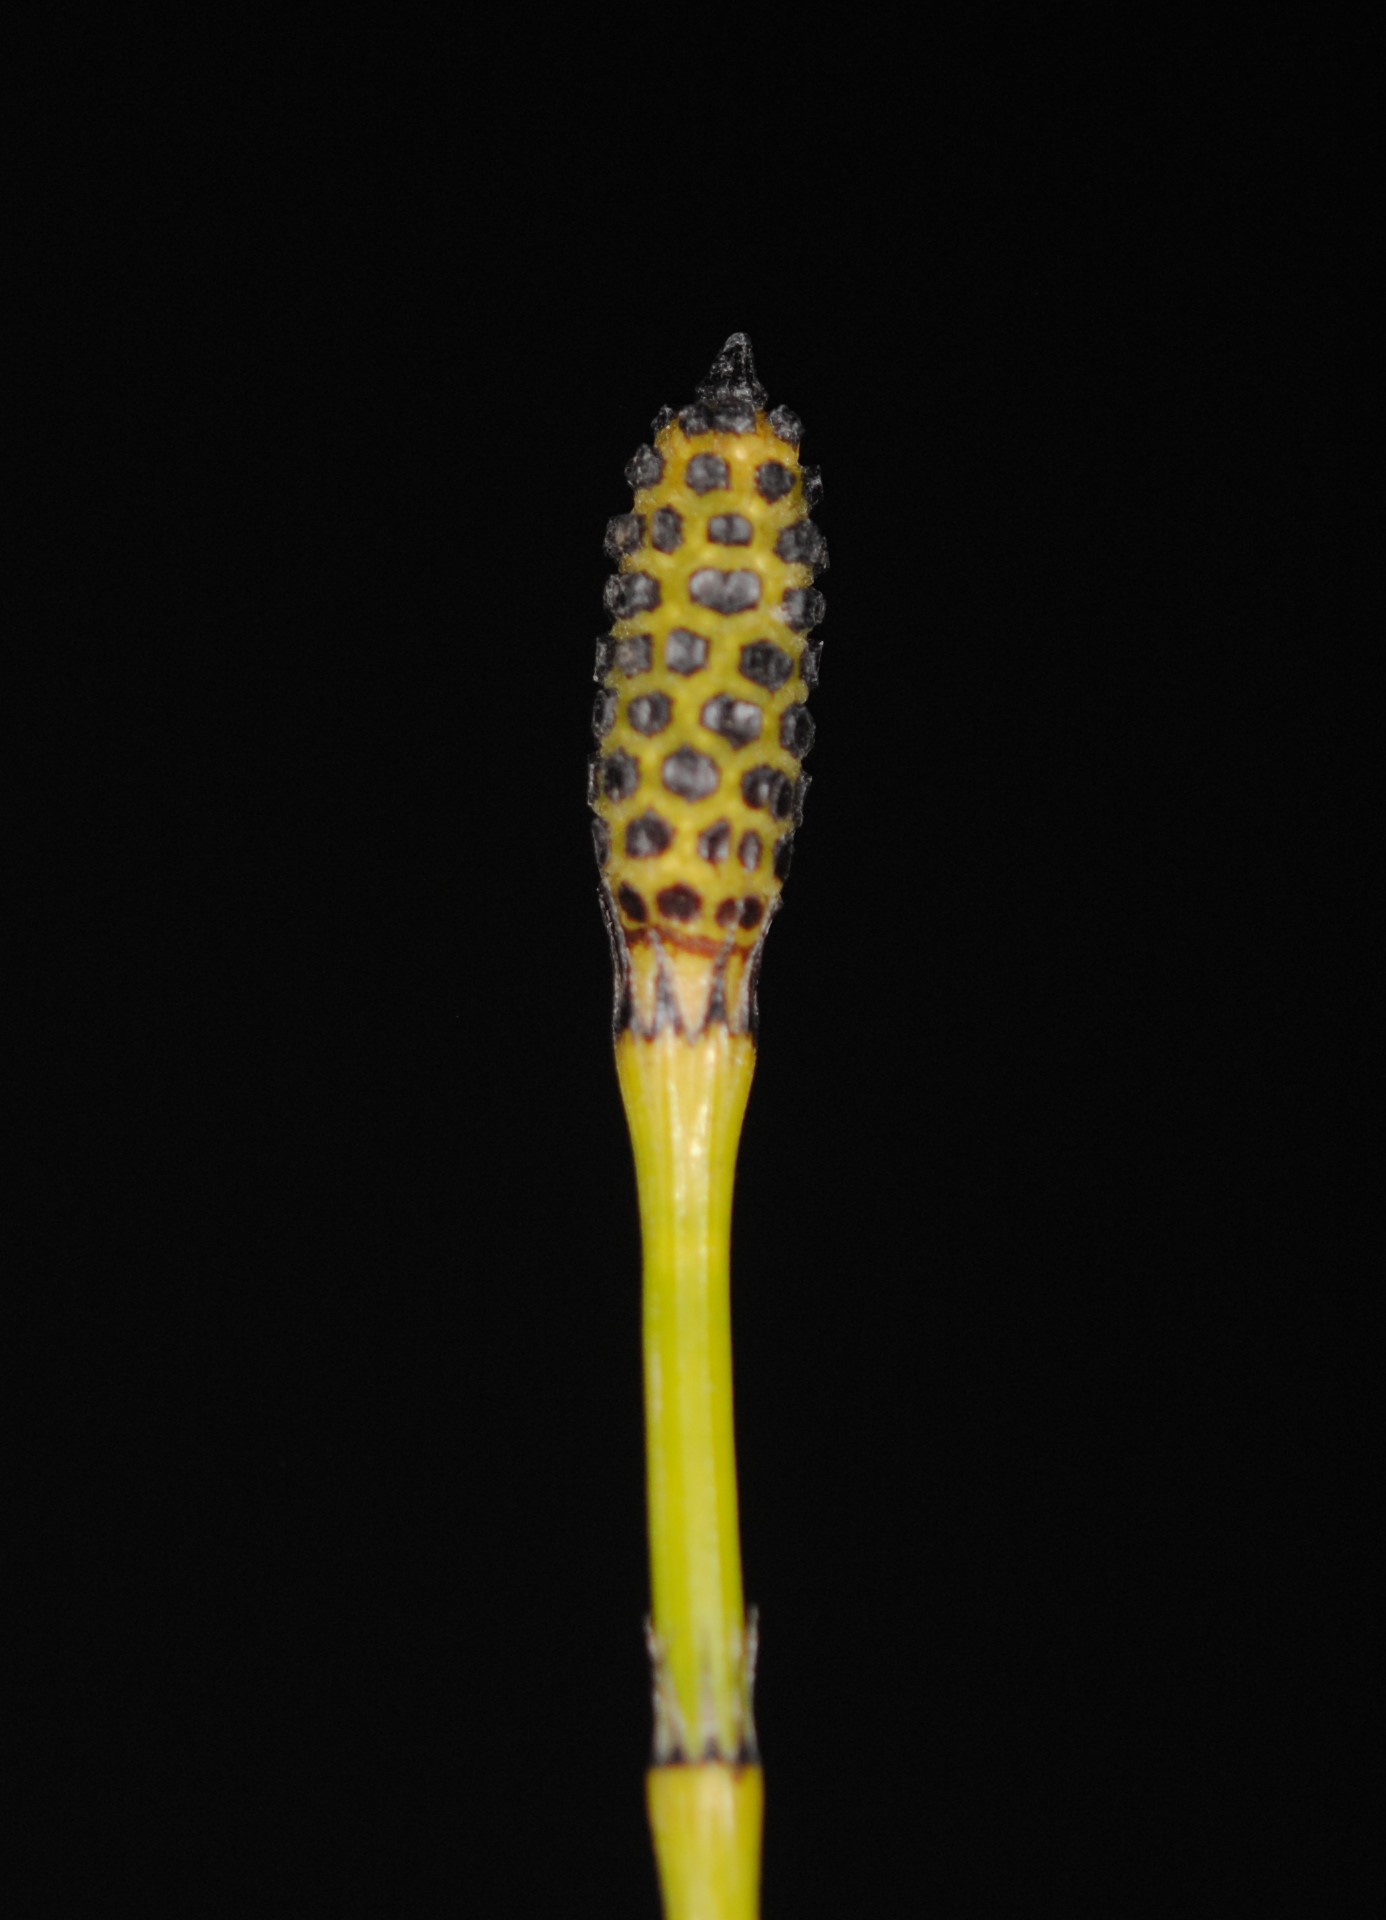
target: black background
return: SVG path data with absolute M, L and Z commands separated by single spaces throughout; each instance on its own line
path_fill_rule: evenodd
M 1321 145 L 1303 47 L 1283 45 L 1252 74 L 1209 53 L 1209 84 L 1077 41 L 1011 50 L 1016 71 L 882 39 L 684 49 L 570 39 L 518 20 L 478 46 L 226 29 L 92 59 L 80 136 L 34 187 L 47 235 L 32 383 L 42 402 L 43 664 L 56 716 L 21 874 L 20 1004 L 44 1038 L 33 1278 L 42 1405 L 31 1475 L 46 1492 L 35 1560 L 52 1629 L 29 1773 L 65 1836 L 35 1849 L 32 1911 L 79 1911 L 134 1885 L 154 1912 L 656 1912 L 640 1789 L 648 1739 L 636 1215 L 608 1033 L 609 975 L 582 796 L 605 518 L 628 502 L 620 471 L 660 403 L 682 403 L 729 331 L 748 330 L 770 395 L 805 417 L 833 553 L 812 797 L 762 983 L 762 1054 L 743 1147 L 735 1237 L 736 1359 L 746 1575 L 764 1630 L 758 1716 L 768 1775 L 766 1914 L 1214 1911 L 1273 1889 L 1325 1843 L 1349 1852 L 1366 1814 L 1324 1757 L 1352 1731 L 1340 1612 L 1319 1589 L 1332 1470 L 1363 1418 L 1346 1380 L 1331 1181 L 1337 892 L 1321 867 L 1338 671 L 1329 594 L 1338 534 L 1364 526 L 1367 443 L 1344 371 L 1363 233 L 1306 161 Z

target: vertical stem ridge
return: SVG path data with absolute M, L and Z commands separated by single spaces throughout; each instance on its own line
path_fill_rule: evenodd
M 742 1589 L 732 1395 L 730 1300 L 730 1231 L 735 1162 L 755 1060 L 753 1040 L 717 1022 L 691 1040 L 671 1028 L 650 1038 L 627 1030 L 617 1043 L 617 1066 L 634 1148 L 644 1244 L 643 1321 L 652 1602 L 650 1641 L 655 1683 L 655 1764 L 647 1776 L 647 1799 L 666 1920 L 757 1920 L 764 1784 L 755 1756 L 750 1694 L 753 1660 Z
M 730 1225 L 736 1153 L 755 1062 L 751 1038 L 714 1025 L 693 1041 L 671 1030 L 650 1039 L 627 1032 L 617 1045 L 617 1065 L 634 1147 L 644 1243 L 643 1318 L 648 1489 L 657 1711 L 655 1761 L 742 1760 L 750 1744 L 746 1618 L 742 1587 L 733 1420 L 730 1307 Z

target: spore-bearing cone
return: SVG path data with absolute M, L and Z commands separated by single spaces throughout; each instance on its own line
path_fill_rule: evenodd
M 694 1040 L 715 1026 L 754 1033 L 756 984 L 765 935 L 779 907 L 810 780 L 804 764 L 816 734 L 807 703 L 819 676 L 821 642 L 809 636 L 826 611 L 814 579 L 827 565 L 827 544 L 809 516 L 821 490 L 816 472 L 801 462 L 802 423 L 786 407 L 767 411 L 748 336 L 734 332 L 723 345 L 689 407 L 660 409 L 651 440 L 627 464 L 632 506 L 607 524 L 607 551 L 619 564 L 604 593 L 612 628 L 598 643 L 593 727 L 598 749 L 590 765 L 588 796 L 616 969 L 616 1028 L 652 1037 L 671 1028 Z

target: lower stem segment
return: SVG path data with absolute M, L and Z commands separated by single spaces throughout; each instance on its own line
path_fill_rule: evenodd
M 742 1591 L 732 1400 L 730 1301 L 730 1225 L 736 1154 L 756 1056 L 751 1038 L 716 1023 L 692 1040 L 670 1029 L 650 1038 L 627 1031 L 617 1043 L 617 1066 L 634 1148 L 644 1245 L 643 1323 L 649 1523 L 653 1603 L 650 1636 L 655 1672 L 655 1768 L 650 1776 L 650 1810 L 669 1920 L 750 1920 L 756 1911 L 762 1795 L 750 1701 L 753 1658 Z M 727 1890 L 743 1884 L 751 1890 L 732 1905 Z
M 764 1780 L 759 1766 L 718 1764 L 656 1766 L 647 1776 L 647 1803 L 654 1839 L 666 1920 L 755 1920 L 758 1915 Z

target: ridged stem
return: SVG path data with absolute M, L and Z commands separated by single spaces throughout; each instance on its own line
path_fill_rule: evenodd
M 750 1712 L 750 1663 L 741 1572 L 732 1400 L 729 1249 L 735 1160 L 754 1066 L 753 1041 L 716 1023 L 693 1041 L 670 1029 L 651 1039 L 627 1031 L 617 1044 L 617 1065 L 633 1143 L 644 1245 L 643 1323 L 656 1729 L 650 1808 L 668 1920 L 753 1920 L 756 1909 L 762 1800 Z

